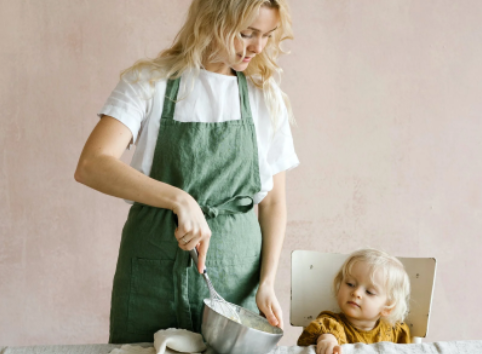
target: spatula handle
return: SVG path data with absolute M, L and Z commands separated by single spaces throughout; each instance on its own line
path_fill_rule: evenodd
M 190 249 L 189 253 L 194 262 L 197 267 L 198 263 L 198 253 L 196 248 L 195 248 L 191 250 Z

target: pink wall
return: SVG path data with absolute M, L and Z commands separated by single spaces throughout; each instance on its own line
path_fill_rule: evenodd
M 477 305 L 482 297 L 481 281 L 482 186 L 482 116 L 482 3 L 478 0 L 439 1 L 401 0 L 295 0 L 292 4 L 296 40 L 289 45 L 293 53 L 281 60 L 286 72 L 282 86 L 291 97 L 299 126 L 293 130 L 301 166 L 288 174 L 289 224 L 276 288 L 289 323 L 290 253 L 295 248 L 344 253 L 365 246 L 379 247 L 400 256 L 434 256 L 439 261 L 429 340 L 481 339 L 482 317 Z M 152 56 L 171 42 L 190 0 L 163 1 L 17 1 L 0 1 L 0 122 L 0 345 L 96 343 L 107 342 L 110 290 L 122 225 L 129 207 L 120 200 L 103 195 L 74 182 L 73 173 L 83 144 L 97 120 L 96 113 L 117 81 L 119 72 L 140 57 Z M 300 329 L 288 327 L 282 344 L 294 344 Z

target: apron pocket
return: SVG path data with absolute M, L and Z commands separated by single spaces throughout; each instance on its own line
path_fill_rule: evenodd
M 148 333 L 153 334 L 158 330 L 177 326 L 174 298 L 173 273 L 174 260 L 157 260 L 134 258 L 132 261 L 132 272 L 128 314 L 128 331 L 135 333 Z

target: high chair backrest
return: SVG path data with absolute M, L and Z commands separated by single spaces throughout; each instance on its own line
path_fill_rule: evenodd
M 333 290 L 333 279 L 349 255 L 343 254 L 323 253 L 312 251 L 295 250 L 292 255 L 291 292 L 291 307 L 290 320 L 292 325 L 305 327 L 322 311 L 340 312 Z M 410 279 L 411 290 L 410 295 L 409 313 L 404 322 L 408 324 L 412 337 L 427 337 L 431 304 L 435 280 L 436 262 L 435 258 L 405 258 L 397 257 L 403 264 Z

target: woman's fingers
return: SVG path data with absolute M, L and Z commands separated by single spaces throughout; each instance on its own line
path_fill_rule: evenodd
M 211 236 L 211 232 L 206 222 L 206 226 L 204 229 L 198 228 L 184 228 L 178 227 L 175 231 L 175 236 L 178 242 L 178 246 L 182 249 L 186 251 L 193 250 L 196 246 L 198 249 L 198 269 L 200 273 L 203 273 L 205 266 L 207 253 Z
M 271 308 L 268 307 L 264 309 L 263 310 L 262 312 L 264 316 L 272 326 L 277 326 L 279 325 L 279 321 L 271 309 Z
M 172 211 L 176 214 L 178 227 L 175 232 L 175 236 L 178 241 L 183 237 L 186 242 L 190 242 L 192 238 L 199 237 L 203 237 L 206 233 L 210 233 L 210 230 L 204 215 L 197 201 L 188 194 L 184 193 L 185 199 Z
M 280 308 L 274 307 L 273 309 L 273 313 L 276 318 L 278 322 L 278 327 L 282 329 L 283 329 L 284 324 L 283 326 L 282 312 Z
M 172 210 L 176 214 L 178 222 L 178 226 L 174 233 L 176 239 L 180 248 L 186 251 L 188 251 L 198 247 L 198 269 L 201 274 L 205 268 L 206 255 L 208 250 L 211 234 L 211 230 L 201 209 L 196 200 L 186 193 L 185 196 L 187 198 L 180 203 L 178 208 Z
M 283 329 L 282 315 L 282 311 L 281 310 L 277 304 L 273 302 L 269 304 L 264 308 L 263 313 L 266 318 L 271 325 L 276 326 L 282 329 Z
M 342 354 L 342 351 L 341 346 L 338 345 L 333 348 L 333 353 L 336 354 Z
M 198 250 L 198 269 L 199 273 L 203 273 L 206 266 L 205 267 L 207 253 L 209 246 L 210 239 L 210 235 L 209 233 L 209 237 L 205 237 L 202 242 L 199 243 Z
M 256 298 L 257 304 L 260 311 L 261 315 L 265 317 L 271 325 L 276 326 L 283 328 L 282 316 L 282 312 L 274 292 L 274 290 L 271 286 L 263 285 L 258 288 L 258 292 Z
M 199 232 L 193 233 L 195 232 L 191 232 L 183 235 L 180 232 L 179 237 L 177 237 L 179 247 L 184 250 L 188 251 L 193 249 L 201 242 L 203 238 L 201 233 Z
M 195 228 L 189 226 L 189 225 L 188 225 L 183 224 L 179 225 L 175 232 L 175 236 L 178 242 L 180 247 L 184 249 L 187 249 L 185 245 L 186 245 L 194 239 L 200 234 L 198 230 Z
M 211 231 L 206 221 L 202 219 L 202 221 L 198 223 L 203 225 L 190 226 L 191 222 L 184 224 L 180 221 L 178 228 L 175 229 L 174 235 L 177 240 L 180 247 L 185 250 L 191 250 L 198 244 L 203 240 L 211 237 Z
M 199 238 L 189 234 L 182 237 L 178 240 L 179 247 L 184 250 L 188 251 L 193 249 L 199 242 Z

